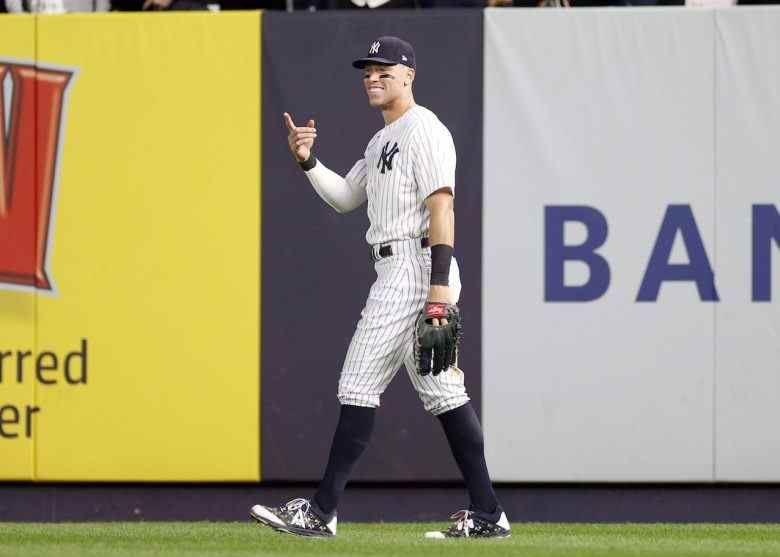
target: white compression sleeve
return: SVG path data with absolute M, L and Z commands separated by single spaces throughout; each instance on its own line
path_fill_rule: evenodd
M 310 170 L 304 172 L 319 196 L 334 209 L 338 212 L 343 213 L 348 212 L 356 208 L 366 201 L 366 191 L 353 185 L 338 174 L 327 168 L 321 161 L 317 160 L 315 166 Z

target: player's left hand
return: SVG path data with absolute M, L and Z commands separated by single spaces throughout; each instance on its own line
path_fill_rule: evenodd
M 453 304 L 428 302 L 415 323 L 413 350 L 417 371 L 421 376 L 431 373 L 435 376 L 445 371 L 456 363 L 458 348 L 462 334 L 462 328 L 459 309 Z M 434 319 L 446 324 L 438 325 L 433 323 Z
M 435 285 L 431 285 L 429 291 L 427 302 L 430 303 L 435 303 L 454 304 L 456 300 L 452 300 L 449 286 Z M 446 318 L 442 318 L 441 320 L 434 318 L 431 323 L 436 326 L 442 325 L 443 326 L 448 324 L 448 320 Z

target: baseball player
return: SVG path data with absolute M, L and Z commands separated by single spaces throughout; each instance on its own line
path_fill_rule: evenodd
M 275 529 L 304 536 L 335 536 L 338 504 L 353 467 L 368 445 L 381 395 L 403 363 L 425 409 L 439 419 L 470 495 L 470 508 L 453 514 L 454 524 L 444 532 L 428 532 L 425 537 L 509 537 L 511 528 L 494 492 L 485 462 L 482 430 L 465 389 L 463 372 L 455 366 L 461 323 L 456 305 L 461 290 L 457 261 L 453 258 L 454 228 L 455 149 L 451 135 L 433 112 L 415 103 L 412 88 L 416 73 L 415 54 L 410 43 L 387 35 L 371 42 L 367 56 L 352 63 L 363 72 L 363 82 L 370 106 L 380 109 L 386 125 L 372 137 L 364 153 L 344 178 L 328 168 L 311 152 L 317 133 L 314 120 L 297 127 L 289 113 L 282 115 L 288 132 L 289 148 L 316 192 L 331 207 L 342 214 L 366 203 L 370 226 L 366 235 L 377 274 L 344 361 L 338 386 L 341 411 L 324 476 L 312 499 L 295 499 L 278 508 L 255 504 L 250 513 L 256 520 Z

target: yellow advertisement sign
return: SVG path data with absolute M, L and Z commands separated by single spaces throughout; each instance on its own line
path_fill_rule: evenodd
M 35 340 L 35 293 L 23 290 L 18 285 L 7 282 L 0 291 L 0 478 L 16 480 L 32 479 L 34 464 L 34 436 L 25 423 L 27 408 L 33 412 L 30 425 L 34 422 L 35 394 L 32 382 L 17 381 L 17 370 L 10 360 L 10 346 L 25 351 L 33 348 Z M 12 256 L 11 246 L 17 247 L 13 251 L 24 251 L 34 254 L 35 250 L 32 242 L 21 243 L 8 225 L 10 189 L 9 179 L 12 168 L 7 163 L 5 144 L 9 129 L 8 93 L 12 82 L 9 73 L 10 66 L 19 60 L 32 60 L 35 54 L 35 19 L 28 16 L 5 16 L 0 18 L 0 139 L 0 229 L 0 259 L 6 259 Z M 29 239 L 33 233 L 33 215 L 25 208 L 15 213 L 27 221 L 25 230 Z
M 29 187 L 36 191 L 32 258 L 17 258 L 16 290 L 0 289 L 0 353 L 9 352 L 0 385 L 0 407 L 6 400 L 20 411 L 20 430 L 27 405 L 37 408 L 30 417 L 32 478 L 47 481 L 234 481 L 259 480 L 260 13 L 150 14 L 38 16 L 37 43 L 37 166 Z M 34 342 L 5 335 L 12 303 L 23 308 L 26 302 L 35 310 Z M 0 452 L 19 451 L 25 440 L 0 438 Z M 14 107 L 19 104 L 24 80 L 13 80 Z M 0 463 L 0 476 L 9 477 L 14 471 Z M 0 61 L 6 52 L 4 31 L 0 40 Z

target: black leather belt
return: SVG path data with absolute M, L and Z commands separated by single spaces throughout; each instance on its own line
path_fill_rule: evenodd
M 382 258 L 389 257 L 393 255 L 393 250 L 391 244 L 382 244 L 376 252 L 378 254 L 378 258 L 375 254 L 374 246 L 370 246 L 370 256 L 373 261 L 377 261 Z M 421 248 L 425 248 L 429 247 L 429 237 L 423 237 L 419 239 Z

